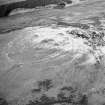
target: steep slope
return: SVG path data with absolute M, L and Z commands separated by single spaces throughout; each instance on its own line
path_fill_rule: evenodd
M 51 4 L 56 4 L 65 3 L 63 2 L 71 4 L 73 2 L 70 0 L 64 0 L 66 1 L 60 0 L 26 0 L 24 1 L 25 0 L 11 3 L 4 4 L 0 6 L 0 17 L 4 17 L 9 15 L 11 11 L 17 8 L 34 8 L 40 6 L 45 6 Z

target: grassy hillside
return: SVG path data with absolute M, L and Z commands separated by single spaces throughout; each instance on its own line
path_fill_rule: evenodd
M 25 0 L 27 1 L 23 1 L 12 3 L 7 4 L 3 5 L 0 6 L 0 17 L 8 16 L 8 15 L 13 9 L 20 8 L 34 8 L 38 6 L 43 6 L 51 4 L 57 4 L 66 2 L 67 3 L 72 3 L 72 1 L 70 0 Z

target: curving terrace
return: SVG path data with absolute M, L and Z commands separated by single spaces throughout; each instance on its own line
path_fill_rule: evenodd
M 55 4 L 62 5 L 63 2 L 64 4 L 64 2 L 68 4 L 72 3 L 72 1 L 70 0 L 28 0 L 24 1 L 17 2 L 6 4 L 0 6 L 0 17 L 8 16 L 11 11 L 17 8 L 34 8 L 38 6 L 45 6 L 51 4 Z

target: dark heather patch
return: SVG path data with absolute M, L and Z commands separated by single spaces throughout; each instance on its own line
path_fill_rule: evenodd
M 52 80 L 48 79 L 42 81 L 38 81 L 38 86 L 40 90 L 43 90 L 48 91 L 51 87 L 52 89 L 53 85 Z
M 0 105 L 8 105 L 7 101 L 3 98 L 0 98 Z
M 45 94 L 42 94 L 40 97 L 33 100 L 29 101 L 29 104 L 26 105 L 53 105 L 58 104 L 63 105 L 61 104 L 67 105 L 65 104 L 78 105 L 88 105 L 88 97 L 80 92 L 79 91 L 79 90 L 72 88 L 74 87 L 69 87 L 65 86 L 61 88 L 59 94 L 58 92 L 57 97 L 49 97 Z
M 54 42 L 54 40 L 52 39 L 45 39 L 41 41 L 42 44 L 47 43 Z

